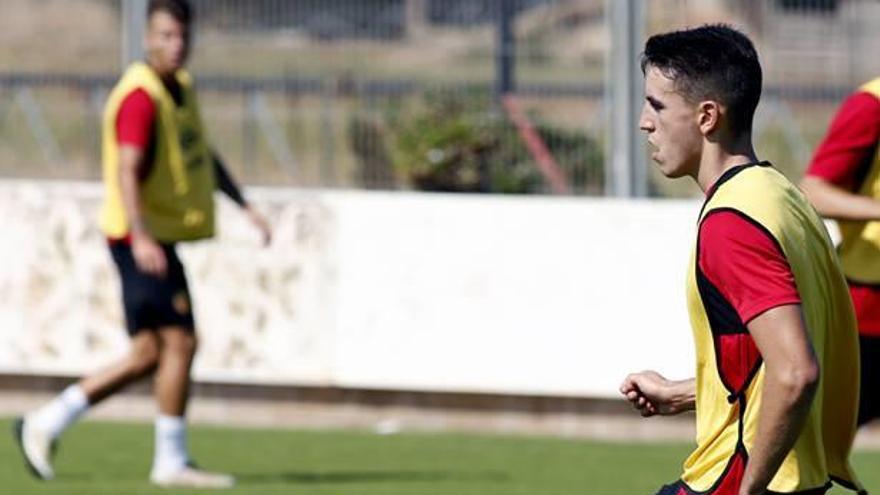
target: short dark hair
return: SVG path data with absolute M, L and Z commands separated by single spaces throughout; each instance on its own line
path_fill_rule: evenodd
M 762 71 L 757 53 L 751 41 L 741 32 L 725 24 L 714 24 L 695 28 L 655 35 L 649 38 L 641 58 L 641 67 L 644 74 L 649 66 L 656 68 L 665 76 L 673 80 L 676 90 L 689 101 L 694 102 L 709 98 L 719 101 L 728 108 L 731 131 L 738 135 L 751 129 L 755 110 L 760 99 L 762 84 Z
M 147 19 L 151 18 L 153 14 L 160 11 L 165 12 L 172 16 L 177 21 L 186 26 L 190 25 L 193 19 L 193 13 L 190 5 L 187 0 L 150 0 L 147 9 Z

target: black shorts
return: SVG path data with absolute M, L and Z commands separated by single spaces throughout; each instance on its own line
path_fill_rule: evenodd
M 665 485 L 654 495 L 679 495 L 682 489 L 680 481 L 669 485 Z
M 880 337 L 860 335 L 860 353 L 861 375 L 860 398 L 858 424 L 862 425 L 880 416 Z
M 177 255 L 174 244 L 161 244 L 167 258 L 167 275 L 161 278 L 141 272 L 137 267 L 134 260 L 131 247 L 128 243 L 112 241 L 109 244 L 112 257 L 117 267 L 120 277 L 125 315 L 129 336 L 143 330 L 157 330 L 162 327 L 177 326 L 193 332 L 194 322 L 191 307 L 191 301 L 184 269 Z
M 686 484 L 679 480 L 675 483 L 663 486 L 655 495 L 708 495 L 711 493 L 718 493 L 714 490 L 706 492 L 697 492 L 689 489 Z M 823 487 L 791 493 L 787 495 L 824 495 L 832 487 L 830 482 Z M 764 491 L 767 495 L 785 495 L 780 493 L 771 491 Z M 724 490 L 725 494 L 730 490 Z

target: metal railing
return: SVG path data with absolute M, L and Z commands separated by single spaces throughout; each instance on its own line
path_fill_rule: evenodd
M 552 52 L 585 23 L 601 25 L 602 2 L 550 0 L 480 1 L 443 0 L 197 1 L 195 47 L 190 67 L 196 76 L 210 135 L 245 182 L 331 187 L 415 188 L 451 190 L 542 192 L 548 187 L 528 147 L 501 103 L 501 93 L 514 92 L 524 110 L 523 115 L 558 163 L 575 192 L 601 193 L 602 155 L 602 58 L 592 56 L 593 78 L 582 77 L 583 64 L 568 68 Z M 11 106 L 13 113 L 23 112 L 42 125 L 18 129 L 0 120 L 0 149 L 8 147 L 8 154 L 0 153 L 0 172 L 5 174 L 94 178 L 100 173 L 97 141 L 99 108 L 95 103 L 109 90 L 119 70 L 77 72 L 75 62 L 60 58 L 52 69 L 0 65 L 0 96 L 26 94 L 34 104 Z M 411 143 L 418 135 L 408 131 L 417 120 L 423 135 L 444 134 L 446 122 L 458 122 L 465 144 L 453 138 Z M 118 4 L 93 0 L 73 0 L 70 9 L 79 3 L 111 12 L 104 18 L 124 18 Z M 55 100 L 73 95 L 83 106 L 64 116 Z M 105 45 L 106 58 L 122 49 Z M 405 152 L 399 142 L 404 138 L 411 142 Z
M 195 74 L 210 137 L 238 176 L 248 183 L 322 187 L 596 194 L 606 193 L 606 162 L 614 155 L 608 119 L 615 111 L 608 94 L 620 81 L 609 80 L 609 52 L 617 25 L 603 0 L 192 0 L 196 15 L 194 50 L 189 69 Z M 5 1 L 0 26 L 0 175 L 11 176 L 94 179 L 100 175 L 100 116 L 104 98 L 121 71 L 125 22 L 120 2 L 106 0 Z M 766 83 L 755 131 L 759 151 L 791 175 L 799 175 L 841 97 L 878 71 L 875 60 L 862 55 L 874 52 L 880 9 L 871 0 L 824 1 L 629 0 L 643 9 L 647 32 L 658 32 L 706 22 L 729 22 L 745 30 L 756 42 L 764 62 Z M 44 31 L 78 30 L 67 44 L 46 43 Z M 688 194 L 652 177 L 648 192 L 663 195 Z M 84 11 L 90 16 L 74 29 L 65 20 Z

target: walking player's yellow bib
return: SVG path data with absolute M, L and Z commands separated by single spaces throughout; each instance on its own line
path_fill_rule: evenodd
M 103 171 L 105 187 L 105 198 L 101 214 L 101 228 L 109 238 L 120 238 L 129 233 L 129 223 L 123 207 L 119 177 L 119 148 L 116 130 L 116 123 L 122 102 L 135 89 L 144 89 L 156 106 L 156 124 L 154 132 L 153 159 L 149 174 L 140 186 L 141 205 L 144 223 L 149 233 L 159 241 L 170 242 L 193 240 L 211 237 L 214 233 L 214 201 L 215 177 L 211 154 L 206 141 L 191 77 L 182 69 L 175 75 L 182 91 L 182 101 L 178 105 L 154 71 L 143 62 L 131 65 L 111 92 L 103 115 Z
M 740 166 L 725 172 L 707 199 L 700 216 L 700 222 L 715 212 L 733 212 L 765 231 L 776 242 L 790 265 L 801 300 L 806 327 L 820 366 L 821 377 L 813 403 L 801 434 L 768 487 L 774 493 L 823 493 L 832 480 L 858 490 L 859 485 L 849 464 L 849 455 L 855 434 L 859 384 L 859 360 L 856 322 L 842 270 L 823 223 L 798 189 L 767 163 Z M 696 351 L 696 392 L 697 448 L 685 462 L 682 493 L 735 493 L 756 437 L 764 377 L 764 368 L 760 353 L 732 305 L 702 273 L 696 258 L 700 241 L 698 236 L 687 279 L 688 304 Z

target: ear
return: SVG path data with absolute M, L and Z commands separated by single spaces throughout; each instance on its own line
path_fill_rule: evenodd
M 697 113 L 698 125 L 702 134 L 707 136 L 715 131 L 720 127 L 722 115 L 722 107 L 717 101 L 711 100 L 706 100 L 699 103 L 697 107 Z

